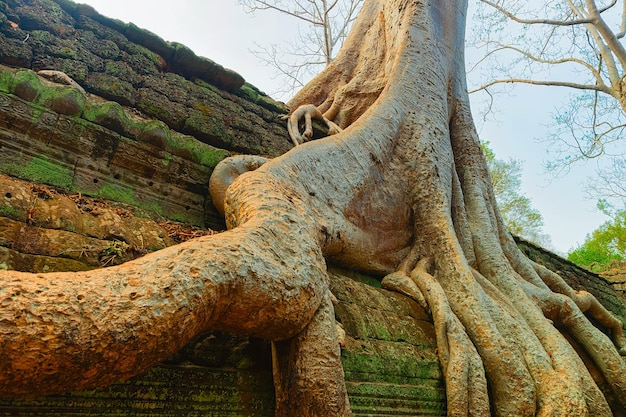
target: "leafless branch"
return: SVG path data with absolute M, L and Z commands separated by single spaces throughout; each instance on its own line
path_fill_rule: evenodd
M 364 0 L 238 0 L 248 12 L 267 10 L 273 10 L 298 19 L 306 25 L 306 29 L 299 32 L 297 39 L 289 48 L 281 48 L 275 45 L 270 48 L 259 47 L 260 52 L 255 54 L 263 63 L 274 68 L 278 77 L 282 78 L 292 87 L 288 88 L 291 92 L 303 84 L 302 75 L 310 72 L 310 68 L 328 64 L 332 61 L 334 52 L 343 41 L 361 5 Z M 263 54 L 272 54 L 272 57 L 264 57 Z
M 566 26 L 579 25 L 583 24 L 592 23 L 591 19 L 560 20 L 546 19 L 524 19 L 517 16 L 507 10 L 503 7 L 498 4 L 488 0 L 479 0 L 499 11 L 511 20 L 521 24 L 533 25 L 537 24 L 559 26 Z

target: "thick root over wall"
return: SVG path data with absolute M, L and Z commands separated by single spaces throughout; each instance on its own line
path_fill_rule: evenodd
M 78 274 L 28 274 L 1 272 L 0 303 L 0 394 L 6 396 L 84 388 L 126 379 L 168 356 L 199 332 L 212 328 L 273 339 L 277 416 L 350 416 L 326 272 L 327 261 L 384 276 L 383 285 L 411 296 L 430 309 L 434 321 L 451 416 L 612 416 L 607 397 L 616 399 L 615 407 L 626 407 L 626 368 L 618 350 L 625 347 L 621 324 L 589 294 L 574 292 L 561 278 L 528 260 L 517 248 L 498 214 L 487 169 L 470 113 L 463 60 L 466 1 L 456 0 L 366 0 L 339 57 L 289 102 L 296 116 L 289 129 L 295 133 L 299 116 L 326 117 L 336 135 L 296 147 L 281 158 L 228 160 L 211 179 L 216 205 L 225 215 L 229 232 L 188 242 L 118 267 Z M 589 357 L 602 381 L 595 381 L 575 347 Z M 613 340 L 596 328 L 584 312 L 607 329 Z M 294 143 L 304 140 L 298 131 Z

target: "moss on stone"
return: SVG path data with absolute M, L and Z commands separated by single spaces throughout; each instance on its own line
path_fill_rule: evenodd
M 61 165 L 51 162 L 44 156 L 32 158 L 22 165 L 12 164 L 6 166 L 6 172 L 11 175 L 36 183 L 42 183 L 58 187 L 63 189 L 70 190 L 73 183 L 73 176 L 71 170 Z
M 142 128 L 141 124 L 135 122 L 130 119 L 123 108 L 119 103 L 113 101 L 110 101 L 98 104 L 88 104 L 82 114 L 84 119 L 112 130 L 126 137 L 136 138 L 139 134 Z
M 20 219 L 20 215 L 19 211 L 15 208 L 9 205 L 3 205 L 1 206 L 0 207 L 0 217 L 6 217 L 14 220 L 18 220 Z
M 10 93 L 12 84 L 13 84 L 14 72 L 5 67 L 0 66 L 0 91 L 7 93 Z
M 180 116 L 173 114 L 171 111 L 164 107 L 159 105 L 153 101 L 146 99 L 141 99 L 137 104 L 137 108 L 155 118 L 161 120 L 168 121 L 172 121 L 176 123 L 182 123 L 182 119 L 180 119 Z
M 213 168 L 223 159 L 230 155 L 228 151 L 214 147 L 199 141 L 193 137 L 175 133 L 170 136 L 168 143 L 169 148 L 173 150 L 184 150 L 189 151 L 193 159 L 199 164 Z
M 261 106 L 271 111 L 279 113 L 288 113 L 288 107 L 283 103 L 277 101 L 268 96 L 257 88 L 249 83 L 246 83 L 235 93 L 239 96 L 245 99 Z
M 79 59 L 77 48 L 73 48 L 69 46 L 65 46 L 55 50 L 55 54 L 57 57 L 75 60 Z
M 184 129 L 185 132 L 195 136 L 216 139 L 224 143 L 228 144 L 232 143 L 233 139 L 232 135 L 226 131 L 226 126 L 222 117 L 209 106 L 197 103 L 194 107 L 196 108 L 190 112 L 189 116 L 185 122 Z
M 77 89 L 72 87 L 56 87 L 46 88 L 42 86 L 39 94 L 36 100 L 36 103 L 51 109 L 51 110 L 63 115 L 77 116 L 83 113 L 86 105 L 86 98 L 84 94 Z
M 39 76 L 34 72 L 30 70 L 19 70 L 14 73 L 14 76 L 12 82 L 9 88 L 9 92 L 27 101 L 32 102 L 36 100 L 42 88 L 41 82 Z
M 424 358 L 417 348 L 400 342 L 377 343 L 362 341 L 363 347 L 362 351 L 342 350 L 342 363 L 346 374 L 351 373 L 360 374 L 362 380 L 367 379 L 364 375 L 369 375 L 377 381 L 390 383 L 405 384 L 417 380 L 427 381 L 431 380 L 438 384 L 442 377 L 439 363 L 436 357 Z
M 44 30 L 33 30 L 29 33 L 32 38 L 45 44 L 50 44 L 54 41 L 54 36 L 49 32 Z
M 143 123 L 139 126 L 139 133 L 137 139 L 142 142 L 146 142 L 155 146 L 160 149 L 164 149 L 171 138 L 171 131 L 164 122 L 157 120 L 151 120 Z
M 140 206 L 135 194 L 132 190 L 127 187 L 115 184 L 106 184 L 97 191 L 96 196 L 102 198 L 119 202 L 135 206 Z
M 170 152 L 164 151 L 163 156 L 162 163 L 164 167 L 168 167 L 171 162 L 173 158 L 173 156 Z
M 106 61 L 105 68 L 105 73 L 117 77 L 118 79 L 130 81 L 137 77 L 136 75 L 125 63 L 117 61 Z
M 106 59 L 117 59 L 120 54 L 120 50 L 116 43 L 108 39 L 104 39 L 98 43 L 98 47 L 97 51 L 93 51 L 100 57 Z M 107 64 L 107 70 L 108 68 L 108 62 Z
M 202 223 L 192 216 L 182 213 L 178 212 L 180 213 L 173 213 L 167 217 L 175 221 L 188 224 L 192 224 L 198 226 L 202 226 Z
M 91 73 L 86 82 L 89 89 L 107 99 L 114 100 L 126 105 L 133 106 L 135 105 L 135 90 L 131 83 L 112 75 L 104 73 Z

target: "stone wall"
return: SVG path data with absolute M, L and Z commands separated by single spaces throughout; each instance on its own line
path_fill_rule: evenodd
M 621 295 L 621 297 L 626 301 L 626 262 L 621 264 L 607 270 L 599 274 L 608 281 L 616 292 Z
M 194 53 L 183 45 L 165 42 L 156 35 L 135 26 L 102 16 L 91 7 L 66 1 L 37 0 L 31 1 L 14 0 L 0 3 L 0 65 L 0 154 L 0 172 L 36 182 L 44 182 L 67 190 L 131 204 L 156 211 L 168 218 L 219 228 L 221 222 L 207 198 L 206 186 L 212 169 L 219 160 L 232 153 L 249 153 L 276 157 L 292 147 L 281 118 L 287 109 L 244 81 L 238 74 Z M 78 84 L 78 88 L 52 83 L 36 75 L 41 70 L 62 72 Z

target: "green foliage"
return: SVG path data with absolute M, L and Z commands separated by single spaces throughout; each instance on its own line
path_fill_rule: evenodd
M 507 161 L 496 159 L 494 152 L 489 147 L 489 142 L 483 142 L 481 146 L 485 155 L 492 180 L 494 193 L 498 207 L 505 223 L 510 232 L 515 235 L 541 245 L 549 245 L 550 241 L 549 236 L 542 233 L 543 219 L 539 211 L 532 207 L 530 199 L 521 193 L 521 177 L 522 161 L 511 159 Z
M 574 250 L 568 255 L 568 259 L 578 265 L 597 271 L 603 270 L 614 261 L 622 261 L 626 260 L 626 208 L 613 214 L 613 218 L 603 224 L 597 229 L 587 236 L 585 242 Z

